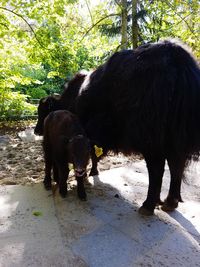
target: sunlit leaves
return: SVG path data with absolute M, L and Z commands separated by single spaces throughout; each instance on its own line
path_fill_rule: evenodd
M 18 91 L 36 98 L 52 92 L 59 92 L 65 79 L 70 79 L 75 73 L 81 69 L 90 69 L 96 67 L 107 59 L 117 48 L 120 49 L 121 19 L 121 1 L 107 0 L 103 1 L 77 0 L 1 0 L 0 7 L 0 93 L 6 100 L 6 95 L 11 99 L 12 97 L 17 98 L 22 96 L 12 94 Z M 138 1 L 137 12 L 137 20 L 139 28 L 139 44 L 147 42 L 157 41 L 161 38 L 172 37 L 178 37 L 184 42 L 191 46 L 197 57 L 200 57 L 200 4 L 198 0 L 143 0 Z M 129 47 L 131 47 L 131 1 L 128 1 L 128 25 Z M 23 98 L 24 104 L 27 98 Z M 8 102 L 4 101 L 4 107 Z M 19 105 L 16 107 L 23 107 Z
M 142 40 L 149 41 L 156 41 L 161 38 L 170 37 L 174 37 L 178 38 L 193 48 L 193 50 L 197 57 L 200 57 L 200 0 L 182 1 L 175 0 L 171 1 L 167 0 L 164 1 L 160 0 L 155 1 L 151 1 L 150 5 L 147 1 L 142 1 L 144 7 L 147 11 L 146 19 L 146 23 L 140 23 L 140 32 Z

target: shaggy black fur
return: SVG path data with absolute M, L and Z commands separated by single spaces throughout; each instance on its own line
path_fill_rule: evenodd
M 105 151 L 111 150 L 115 152 L 119 151 L 127 155 L 138 152 L 143 154 L 146 161 L 149 174 L 149 188 L 147 198 L 140 210 L 141 213 L 148 214 L 152 214 L 157 203 L 160 203 L 160 193 L 165 162 L 167 159 L 171 174 L 171 182 L 168 196 L 163 206 L 163 210 L 172 210 L 177 207 L 179 201 L 181 201 L 180 189 L 184 170 L 188 162 L 192 157 L 198 159 L 200 148 L 200 69 L 190 53 L 179 45 L 165 40 L 164 42 L 142 46 L 135 50 L 124 51 L 116 53 L 103 65 L 85 78 L 76 101 L 76 111 L 84 127 L 89 138 L 96 141 Z

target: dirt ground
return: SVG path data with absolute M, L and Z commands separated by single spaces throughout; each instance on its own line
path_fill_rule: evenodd
M 25 122 L 16 126 L 16 123 L 12 128 L 12 125 L 9 127 L 5 125 L 0 128 L 0 136 L 6 137 L 7 143 L 0 143 L 0 185 L 15 185 L 19 184 L 23 185 L 28 184 L 38 183 L 42 181 L 44 177 L 44 164 L 42 146 L 42 141 L 26 142 L 22 141 L 19 137 L 19 132 L 24 130 L 27 126 Z M 126 166 L 131 163 L 133 159 L 139 159 L 137 158 L 129 157 L 125 157 L 121 154 L 116 155 L 110 154 L 108 156 L 102 159 L 99 163 L 98 167 L 99 171 L 107 170 L 113 168 L 122 166 Z M 74 179 L 73 170 L 69 174 L 69 181 Z M 34 127 L 35 122 L 30 122 L 28 127 Z M 88 167 L 88 174 L 91 167 L 91 162 Z

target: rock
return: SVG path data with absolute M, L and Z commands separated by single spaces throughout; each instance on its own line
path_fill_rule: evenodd
M 10 159 L 14 158 L 16 156 L 12 153 L 8 153 L 7 158 Z
M 4 136 L 0 136 L 0 147 L 7 146 L 10 142 L 11 141 L 9 136 L 7 135 L 2 135 Z
M 34 129 L 32 128 L 26 128 L 25 130 L 18 133 L 18 137 L 23 141 L 26 142 L 31 142 L 38 141 L 42 140 L 42 137 L 40 136 L 36 136 L 34 133 Z

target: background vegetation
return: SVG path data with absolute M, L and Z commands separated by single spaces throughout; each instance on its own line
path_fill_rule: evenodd
M 94 68 L 103 62 L 114 52 L 121 49 L 134 48 L 143 43 L 157 41 L 162 38 L 175 37 L 180 39 L 191 47 L 196 57 L 200 58 L 200 0 L 194 0 L 122 0 L 17 0 L 0 0 L 0 118 L 8 118 L 14 115 L 33 114 L 35 110 L 35 106 L 29 103 L 31 98 L 40 98 L 49 94 L 61 92 L 65 81 L 69 80 L 76 72 L 82 69 L 88 70 Z

